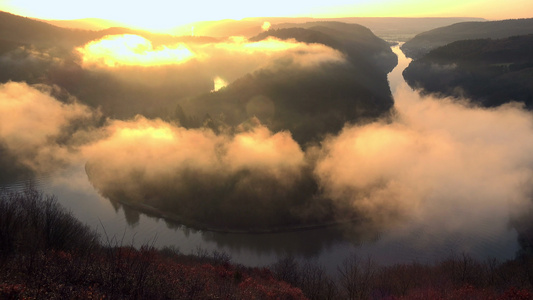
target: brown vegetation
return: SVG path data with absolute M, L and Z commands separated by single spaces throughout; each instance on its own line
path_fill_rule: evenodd
M 531 271 L 531 259 L 521 259 L 500 263 L 493 259 L 483 262 L 479 262 L 465 254 L 453 256 L 445 260 L 432 265 L 416 263 L 387 266 L 380 266 L 370 258 L 362 259 L 354 255 L 347 258 L 342 265 L 338 267 L 338 276 L 334 278 L 326 274 L 324 269 L 316 264 L 308 262 L 300 263 L 292 257 L 285 257 L 271 268 L 278 279 L 284 280 L 301 289 L 308 299 L 533 299 L 532 286 L 528 275 Z
M 269 269 L 250 268 L 229 264 L 230 258 L 223 253 L 213 252 L 211 256 L 199 250 L 196 256 L 181 255 L 174 249 L 157 250 L 149 245 L 139 249 L 121 246 L 121 242 L 113 238 L 107 239 L 107 246 L 101 246 L 98 242 L 96 234 L 84 226 L 56 203 L 54 197 L 44 196 L 31 188 L 19 193 L 1 192 L 0 197 L 0 299 L 221 299 L 306 299 L 300 289 L 275 279 Z
M 231 263 L 231 256 L 217 251 L 210 254 L 200 248 L 195 255 L 184 255 L 174 248 L 156 249 L 148 244 L 138 249 L 122 245 L 122 241 L 108 237 L 103 246 L 98 240 L 98 235 L 75 219 L 71 214 L 58 205 L 54 198 L 29 188 L 21 192 L 0 192 L 0 299 L 7 299 L 366 299 L 532 299 L 533 261 L 531 255 L 523 252 L 517 259 L 501 263 L 493 259 L 481 263 L 466 254 L 456 255 L 432 265 L 416 263 L 380 266 L 370 258 L 362 259 L 354 255 L 347 258 L 338 269 L 338 276 L 331 276 L 324 267 L 312 261 L 300 261 L 290 256 L 282 258 L 270 268 L 251 268 Z

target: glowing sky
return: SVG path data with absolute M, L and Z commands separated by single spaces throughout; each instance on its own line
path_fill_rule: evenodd
M 160 0 L 142 1 L 138 0 L 124 1 L 95 0 L 85 1 L 50 0 L 46 1 L 24 0 L 0 0 L 0 10 L 24 16 L 45 19 L 63 19 L 100 18 L 122 22 L 130 26 L 162 30 L 196 21 L 231 19 L 240 19 L 248 17 L 389 17 L 420 17 L 424 16 L 435 17 L 479 17 L 490 19 L 528 18 L 532 17 L 533 7 L 533 0 L 436 0 L 432 1 L 422 0 L 336 0 L 324 1 L 320 0 L 294 1 L 273 0 L 267 1 L 251 1 L 237 0 L 215 1 L 200 0 L 190 1 L 176 1 Z
M 78 50 L 83 56 L 83 64 L 89 64 L 102 63 L 109 67 L 114 67 L 120 65 L 153 66 L 159 66 L 182 63 L 187 61 L 195 56 L 185 45 L 176 45 L 171 48 L 163 47 L 160 49 L 154 49 L 151 42 L 140 36 L 127 34 L 127 35 L 108 36 L 104 39 L 91 42 Z

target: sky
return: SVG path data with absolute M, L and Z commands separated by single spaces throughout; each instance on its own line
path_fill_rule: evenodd
M 504 2 L 500 0 L 436 0 L 432 1 L 420 0 L 340 0 L 320 1 L 316 0 L 300 1 L 285 1 L 281 0 L 259 1 L 230 0 L 222 1 L 214 1 L 198 0 L 185 2 L 181 1 L 156 0 L 146 1 L 112 1 L 106 0 L 78 1 L 56 0 L 43 1 L 25 0 L 0 0 L 0 10 L 28 17 L 55 20 L 67 20 L 87 18 L 98 18 L 117 21 L 133 27 L 155 30 L 163 30 L 197 21 L 204 21 L 228 19 L 233 19 L 237 20 L 248 17 L 409 17 L 479 17 L 491 20 L 519 18 L 529 18 L 533 9 L 533 0 L 510 0 Z

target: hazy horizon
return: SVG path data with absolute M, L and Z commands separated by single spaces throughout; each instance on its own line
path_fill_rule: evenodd
M 325 4 L 319 1 L 296 2 L 292 3 L 279 0 L 253 4 L 238 0 L 227 1 L 223 3 L 212 1 L 199 1 L 191 2 L 185 5 L 158 0 L 147 3 L 139 1 L 134 3 L 117 1 L 110 2 L 101 0 L 89 2 L 74 2 L 59 0 L 41 2 L 8 0 L 0 3 L 0 10 L 27 17 L 45 20 L 56 21 L 64 20 L 99 19 L 111 24 L 121 24 L 128 27 L 153 31 L 167 31 L 177 27 L 198 22 L 232 20 L 242 20 L 248 18 L 275 18 L 279 17 L 298 18 L 316 18 L 379 17 L 405 17 L 409 18 L 434 17 L 481 18 L 489 20 L 499 20 L 531 17 L 530 13 L 533 9 L 533 2 L 526 0 L 517 0 L 503 5 L 498 1 L 446 1 L 442 0 L 429 2 L 418 0 L 409 0 L 399 1 L 385 0 L 377 2 L 373 1 L 361 1 L 353 2 L 342 0 L 333 0 Z

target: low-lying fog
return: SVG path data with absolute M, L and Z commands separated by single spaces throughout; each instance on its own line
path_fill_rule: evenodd
M 461 101 L 420 96 L 401 79 L 401 72 L 408 62 L 396 46 L 394 51 L 400 55 L 400 65 L 388 76 L 394 98 L 394 113 L 380 120 L 362 124 L 346 124 L 340 133 L 326 136 L 318 143 L 301 145 L 293 139 L 290 131 L 273 132 L 262 120 L 255 118 L 233 131 L 218 132 L 208 129 L 188 129 L 177 123 L 139 116 L 126 120 L 103 119 L 101 113 L 73 99 L 61 102 L 54 98 L 53 87 L 28 85 L 22 82 L 11 82 L 0 85 L 0 139 L 3 147 L 16 150 L 17 161 L 42 174 L 40 183 L 47 192 L 52 192 L 83 221 L 121 239 L 124 232 L 124 243 L 141 244 L 155 238 L 157 245 L 174 245 L 186 253 L 198 247 L 228 251 L 235 261 L 254 265 L 272 262 L 275 256 L 288 252 L 304 256 L 315 256 L 326 262 L 338 262 L 351 251 L 371 254 L 383 263 L 432 259 L 464 251 L 482 257 L 491 255 L 509 259 L 517 249 L 516 234 L 510 226 L 510 217 L 531 208 L 531 186 L 533 169 L 533 116 L 516 103 L 489 109 L 472 106 L 467 99 Z M 265 212 L 282 208 L 309 219 L 323 219 L 325 198 L 340 210 L 364 216 L 365 222 L 350 223 L 339 229 L 322 229 L 297 233 L 238 235 L 191 231 L 183 227 L 167 229 L 165 223 L 126 209 L 126 220 L 120 211 L 116 214 L 107 200 L 98 196 L 88 182 L 84 166 L 87 161 L 92 185 L 105 194 L 120 194 L 134 202 L 151 196 L 161 201 L 177 201 L 185 207 L 200 205 L 220 209 L 228 216 L 245 213 L 242 207 L 260 206 Z M 343 60 L 334 52 L 327 52 L 327 59 Z M 63 171 L 56 171 L 58 165 L 63 166 Z M 204 199 L 197 195 L 213 196 Z

